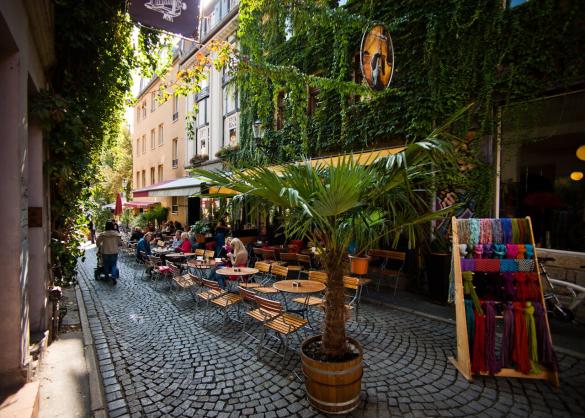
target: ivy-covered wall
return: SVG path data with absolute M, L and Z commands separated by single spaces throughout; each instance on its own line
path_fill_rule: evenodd
M 496 105 L 509 101 L 517 101 L 574 88 L 585 80 L 585 3 L 577 0 L 532 0 L 511 10 L 504 8 L 499 0 L 446 0 L 351 0 L 342 8 L 334 0 L 241 0 L 239 33 L 244 71 L 239 72 L 241 95 L 241 147 L 227 157 L 237 165 L 296 160 L 303 155 L 322 155 L 380 147 L 420 139 L 460 108 L 472 102 L 477 103 L 466 122 L 457 127 L 463 137 L 471 125 L 479 129 L 476 138 L 494 135 Z M 354 64 L 363 32 L 375 22 L 383 22 L 392 34 L 395 51 L 395 73 L 391 88 L 383 93 L 373 93 L 353 82 Z M 462 164 L 472 167 L 464 176 L 445 173 L 444 183 L 449 186 L 479 190 L 480 214 L 486 214 L 489 207 L 491 164 L 478 158 L 480 140 L 476 140 L 461 154 Z M 319 88 L 318 107 L 312 115 L 306 114 L 310 88 Z M 262 141 L 253 138 L 252 125 L 259 118 L 268 129 Z M 275 117 L 280 99 L 284 115 L 283 128 L 275 130 Z

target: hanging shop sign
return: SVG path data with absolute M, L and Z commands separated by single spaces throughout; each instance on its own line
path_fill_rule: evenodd
M 394 70 L 394 51 L 391 37 L 383 24 L 377 24 L 368 31 L 364 32 L 361 44 L 360 55 L 360 63 L 362 75 L 372 89 L 377 90 L 383 90 L 387 88 L 391 82 Z
M 188 38 L 193 38 L 197 30 L 197 24 L 199 16 L 199 12 L 200 0 L 130 0 L 128 10 L 132 18 L 140 24 L 149 27 L 154 28 L 181 35 Z

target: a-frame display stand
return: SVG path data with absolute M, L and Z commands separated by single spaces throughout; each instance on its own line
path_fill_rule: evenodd
M 468 338 L 464 297 L 464 289 L 462 276 L 461 259 L 459 248 L 459 220 L 454 217 L 452 219 L 452 252 L 454 267 L 455 295 L 456 321 L 457 352 L 456 357 L 449 357 L 449 360 L 466 379 L 470 381 L 473 379 L 471 364 L 470 347 Z M 556 386 L 559 386 L 559 376 L 557 371 L 546 370 L 537 374 L 525 374 L 510 368 L 503 368 L 493 376 L 502 377 L 542 379 L 548 380 Z M 546 307 L 542 291 L 543 287 L 539 267 L 531 221 L 527 216 L 531 243 L 534 247 L 534 264 L 539 280 L 540 300 L 543 307 Z M 550 339 L 550 329 L 547 315 L 545 310 L 546 331 Z M 488 375 L 488 372 L 481 372 L 480 375 Z

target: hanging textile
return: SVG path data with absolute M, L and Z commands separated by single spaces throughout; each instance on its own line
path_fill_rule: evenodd
M 486 359 L 485 352 L 486 348 L 485 339 L 485 315 L 482 315 L 475 311 L 475 333 L 473 345 L 472 366 L 472 372 L 477 373 L 487 371 Z
M 492 375 L 493 375 L 499 372 L 501 368 L 496 356 L 496 352 L 495 348 L 496 342 L 496 315 L 494 303 L 493 301 L 485 301 L 485 360 L 487 364 L 487 371 Z
M 504 322 L 503 329 L 500 354 L 500 363 L 501 367 L 510 367 L 512 364 L 512 356 L 514 344 L 514 319 L 513 302 L 506 302 L 504 305 L 503 318 Z
M 512 226 L 511 219 L 509 218 L 502 218 L 501 220 L 503 232 L 503 243 L 512 243 Z
M 535 324 L 538 342 L 538 354 L 541 364 L 545 366 L 548 369 L 554 371 L 558 371 L 558 361 L 555 353 L 553 349 L 551 340 L 547 328 L 545 316 L 545 310 L 540 302 L 535 302 L 533 303 L 535 310 Z
M 526 277 L 526 273 L 522 272 L 515 272 L 517 273 L 512 273 L 514 277 L 516 286 L 516 298 L 519 300 L 524 301 L 529 299 L 529 291 Z
M 514 273 L 506 272 L 508 273 L 502 273 L 501 276 L 503 279 L 503 287 L 505 298 L 509 301 L 511 301 L 515 299 L 516 294 L 516 290 L 514 284 Z
M 535 309 L 531 302 L 526 302 L 525 312 L 524 314 L 526 323 L 526 327 L 528 339 L 528 352 L 531 366 L 530 373 L 537 374 L 541 372 L 538 363 L 538 348 L 537 335 L 534 315 Z
M 513 302 L 514 308 L 514 347 L 512 355 L 512 358 L 516 366 L 516 369 L 522 373 L 527 374 L 530 372 L 531 367 L 528 354 L 528 337 L 526 327 L 526 322 L 524 318 L 524 302 Z
M 473 284 L 473 272 L 467 271 L 466 272 L 462 272 L 464 292 L 465 295 L 469 295 L 473 302 L 474 307 L 477 312 L 483 315 L 483 311 L 474 287 Z
M 494 258 L 498 258 L 500 259 L 504 258 L 504 257 L 506 253 L 506 248 L 505 244 L 494 244 Z
M 467 327 L 468 341 L 470 348 L 470 353 L 474 353 L 472 349 L 475 333 L 475 319 L 473 305 L 473 301 L 465 298 L 465 307 L 466 321 Z

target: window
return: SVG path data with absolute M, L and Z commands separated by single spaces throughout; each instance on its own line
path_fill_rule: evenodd
M 138 123 L 140 120 L 140 106 L 137 106 L 136 109 L 136 117 Z
M 140 138 L 137 138 L 136 141 L 136 155 L 139 156 L 140 154 Z
M 163 165 L 159 165 L 158 168 L 158 181 L 159 183 L 163 181 Z
M 145 100 L 142 104 L 142 118 L 145 119 L 147 115 L 146 102 Z
M 197 102 L 198 109 L 197 120 L 197 124 L 199 127 L 204 126 L 208 124 L 208 97 L 207 97 Z
M 145 170 L 142 170 L 141 177 L 142 175 L 142 187 L 145 187 L 146 185 L 146 174 Z
M 140 186 L 140 173 L 138 170 L 136 173 L 136 188 L 138 189 Z
M 156 143 L 156 136 L 155 129 L 152 129 L 151 132 L 151 149 L 155 149 Z
M 171 213 L 176 215 L 178 212 L 178 198 L 177 196 L 173 196 L 172 198 L 171 207 Z
M 161 144 L 162 146 L 164 142 L 163 131 L 163 124 L 160 124 L 158 128 L 158 139 L 159 147 Z
M 146 135 L 143 135 L 142 140 L 142 154 L 145 154 L 146 152 Z
M 151 112 L 154 112 L 156 108 L 156 92 L 151 92 Z
M 175 94 L 173 96 L 173 113 L 172 117 L 173 121 L 174 121 L 178 120 L 179 110 L 179 96 Z
M 172 141 L 172 168 L 177 168 L 178 164 L 178 138 L 174 138 Z
M 224 116 L 231 114 L 237 110 L 237 89 L 235 83 L 228 83 L 224 88 L 223 94 L 224 96 Z
M 154 184 L 155 182 L 155 168 L 153 167 L 152 166 L 150 170 L 151 180 L 151 184 Z

